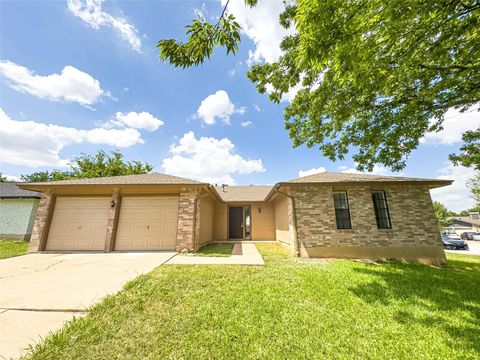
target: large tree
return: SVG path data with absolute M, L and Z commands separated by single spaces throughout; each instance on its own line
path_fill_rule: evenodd
M 299 86 L 300 90 L 284 111 L 285 125 L 295 146 L 318 147 L 324 155 L 334 161 L 343 158 L 351 150 L 360 170 L 372 170 L 376 163 L 383 164 L 397 171 L 405 167 L 406 158 L 419 144 L 420 139 L 428 132 L 441 130 L 446 110 L 477 111 L 480 98 L 480 0 L 414 1 L 410 0 L 298 0 L 285 2 L 286 6 L 278 21 L 286 28 L 295 27 L 296 33 L 283 39 L 281 46 L 284 54 L 276 62 L 253 65 L 247 74 L 260 93 L 268 93 L 271 100 L 278 103 L 289 90 Z M 217 23 L 212 24 L 200 17 L 187 27 L 187 41 L 183 43 L 173 39 L 158 41 L 160 58 L 176 67 L 188 67 L 201 64 L 213 54 L 215 47 L 219 46 L 234 54 L 238 49 L 240 28 L 233 15 L 228 13 L 228 0 Z M 453 158 L 458 162 L 479 167 L 478 150 L 478 135 L 472 134 L 472 147 L 463 148 L 462 158 Z M 255 6 L 258 0 L 245 0 L 246 6 Z M 464 141 L 470 141 L 470 134 Z
M 480 172 L 479 170 L 476 174 L 467 184 L 471 191 L 474 199 L 475 201 L 475 208 L 480 208 Z
M 456 215 L 454 213 L 450 211 L 449 211 L 443 203 L 436 201 L 433 202 L 433 208 L 434 206 L 435 213 L 439 227 L 442 229 L 446 227 L 451 224 L 451 221 L 447 220 L 447 217 Z
M 139 161 L 127 161 L 123 159 L 123 155 L 117 151 L 113 151 L 110 153 L 101 150 L 93 155 L 83 154 L 74 158 L 69 165 L 71 169 L 67 170 L 40 171 L 27 175 L 21 175 L 22 181 L 29 182 L 39 182 L 77 178 L 89 178 L 124 175 L 141 174 L 151 171 L 153 167 L 147 163 L 143 163 Z

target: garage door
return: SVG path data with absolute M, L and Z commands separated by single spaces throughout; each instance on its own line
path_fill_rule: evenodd
M 176 242 L 177 220 L 179 197 L 123 197 L 121 203 L 120 214 L 115 243 L 115 250 L 174 250 Z
M 108 219 L 110 198 L 106 197 L 57 197 L 47 240 L 46 250 L 104 250 Z

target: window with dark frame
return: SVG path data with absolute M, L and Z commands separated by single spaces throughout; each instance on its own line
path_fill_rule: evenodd
M 333 193 L 334 199 L 335 213 L 336 219 L 337 229 L 352 229 L 351 223 L 347 193 L 346 191 L 338 191 Z
M 387 203 L 385 191 L 373 191 L 372 196 L 375 214 L 377 226 L 380 229 L 391 229 L 391 222 Z

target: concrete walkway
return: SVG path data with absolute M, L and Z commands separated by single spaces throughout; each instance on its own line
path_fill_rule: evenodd
M 137 252 L 127 253 L 116 252 L 112 253 L 92 253 L 56 254 L 50 253 L 32 254 L 0 260 L 0 360 L 20 357 L 27 346 L 61 327 L 75 316 L 84 316 L 88 308 L 106 296 L 118 292 L 125 283 L 141 274 L 149 272 L 176 255 L 176 252 L 153 252 L 143 253 Z
M 235 243 L 232 251 L 232 255 L 228 257 L 212 257 L 188 255 L 184 256 L 180 255 L 175 256 L 165 263 L 165 265 L 190 264 L 199 265 L 264 265 L 263 259 L 256 247 L 255 244 L 250 243 Z

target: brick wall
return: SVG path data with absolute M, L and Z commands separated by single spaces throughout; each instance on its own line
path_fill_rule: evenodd
M 440 256 L 441 244 L 439 232 L 428 188 L 422 186 L 389 184 L 379 184 L 377 185 L 350 185 L 340 186 L 304 185 L 292 186 L 290 190 L 295 199 L 298 238 L 301 246 L 305 249 L 319 247 L 345 249 L 349 247 L 382 248 L 386 249 L 397 248 L 421 248 L 423 253 L 425 249 L 433 248 L 436 255 Z M 372 190 L 385 190 L 392 225 L 392 229 L 377 229 L 374 210 L 371 194 Z M 338 230 L 336 224 L 333 197 L 333 191 L 347 191 L 350 210 L 352 229 Z M 385 254 L 392 253 L 386 250 Z
M 46 191 L 46 192 L 42 194 L 38 207 L 34 225 L 32 229 L 32 233 L 28 250 L 29 253 L 41 251 L 45 246 L 48 229 L 50 223 L 54 205 L 55 201 L 55 197 L 50 191 Z
M 194 191 L 188 191 L 180 193 L 177 230 L 176 251 L 181 251 L 185 249 L 197 251 L 198 247 L 197 241 L 199 237 L 199 225 L 200 219 L 199 208 L 197 205 L 197 201 L 198 193 Z

